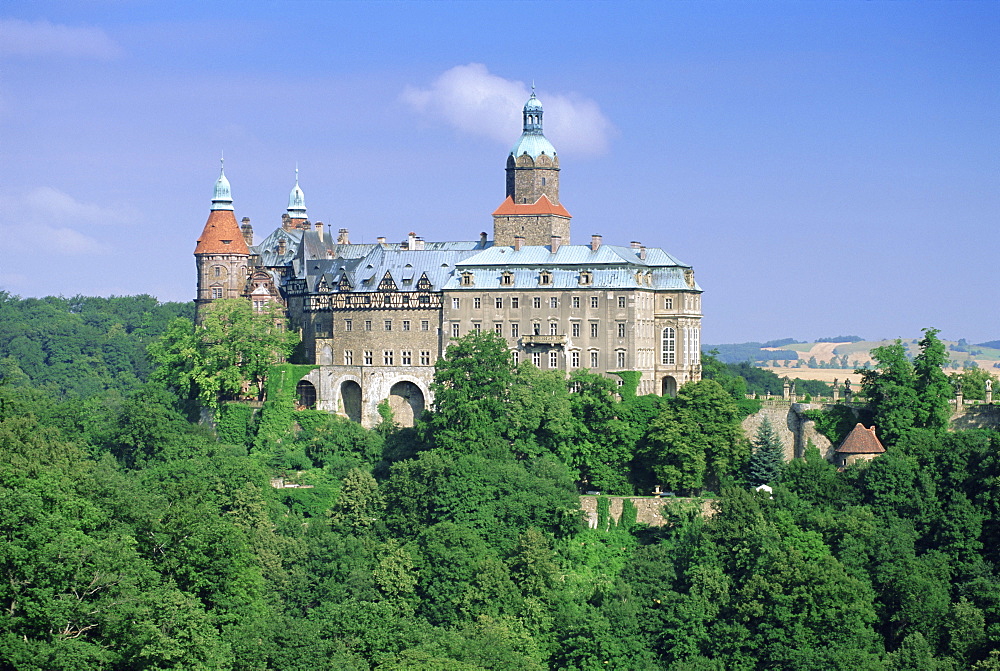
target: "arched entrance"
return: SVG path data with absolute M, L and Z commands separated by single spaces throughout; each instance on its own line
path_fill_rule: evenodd
M 424 408 L 425 403 L 423 393 L 417 385 L 409 381 L 401 381 L 393 385 L 390 390 L 389 401 L 395 422 L 401 427 L 412 427 Z
M 316 404 L 317 396 L 316 389 L 312 382 L 305 380 L 300 380 L 297 384 L 296 388 L 297 402 L 299 408 L 314 409 Z
M 362 396 L 360 384 L 352 380 L 346 380 L 340 384 L 340 396 L 343 412 L 349 420 L 359 423 L 361 422 L 362 414 Z
M 662 383 L 661 396 L 673 397 L 676 396 L 677 390 L 677 384 L 676 379 L 670 376 L 667 376 L 662 379 Z

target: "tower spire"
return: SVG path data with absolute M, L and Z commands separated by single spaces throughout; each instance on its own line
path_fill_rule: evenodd
M 230 184 L 224 173 L 224 157 L 220 156 L 220 175 L 215 184 L 213 194 L 211 210 L 234 210 Z
M 299 185 L 299 169 L 296 161 L 295 174 L 295 184 L 289 196 L 287 212 L 288 218 L 292 220 L 299 220 L 303 222 L 307 219 L 307 212 L 304 200 L 304 194 Z

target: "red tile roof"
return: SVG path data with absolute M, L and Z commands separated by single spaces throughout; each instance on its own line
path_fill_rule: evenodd
M 561 205 L 555 205 L 543 194 L 534 204 L 516 204 L 510 196 L 493 212 L 493 215 L 544 215 L 551 214 L 571 218 L 570 213 Z
M 875 435 L 875 427 L 866 428 L 859 422 L 845 439 L 841 445 L 836 451 L 837 453 L 860 454 L 877 454 L 884 453 L 885 449 Z
M 194 254 L 237 254 L 247 255 L 251 254 L 232 210 L 212 210 L 201 235 L 198 240 Z

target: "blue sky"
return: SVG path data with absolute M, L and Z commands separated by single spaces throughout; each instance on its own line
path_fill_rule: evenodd
M 0 289 L 23 296 L 151 293 L 164 300 L 190 300 L 194 292 L 193 245 L 204 223 L 222 150 L 238 217 L 250 217 L 259 238 L 280 224 L 297 163 L 311 220 L 350 229 L 353 241 L 400 240 L 411 230 L 427 239 L 474 239 L 492 227 L 490 213 L 503 200 L 505 156 L 520 132 L 520 109 L 533 80 L 545 108 L 546 133 L 561 155 L 561 200 L 573 215 L 574 243 L 602 233 L 606 242 L 659 245 L 692 266 L 706 292 L 703 343 L 792 338 L 809 339 L 855 333 L 866 338 L 915 337 L 923 327 L 939 327 L 944 338 L 1000 339 L 998 266 L 1000 208 L 1000 2 L 628 2 L 276 2 L 270 3 L 6 2 L 0 10 Z

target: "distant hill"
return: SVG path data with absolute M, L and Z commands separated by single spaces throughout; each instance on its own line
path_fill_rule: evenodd
M 800 369 L 795 375 L 804 375 L 801 369 L 820 369 L 848 371 L 872 366 L 870 351 L 877 347 L 894 343 L 895 339 L 872 341 L 863 340 L 858 336 L 841 336 L 810 343 L 788 338 L 761 343 L 756 341 L 703 346 L 705 352 L 718 351 L 717 358 L 724 363 L 735 364 L 748 362 L 756 366 L 773 370 L 781 375 L 785 375 L 784 369 Z M 970 345 L 964 338 L 957 341 L 944 341 L 950 358 L 949 369 L 957 371 L 969 367 L 1000 369 L 1000 340 Z M 919 350 L 919 338 L 903 339 L 909 357 L 915 356 Z M 819 377 L 830 377 L 826 374 Z

